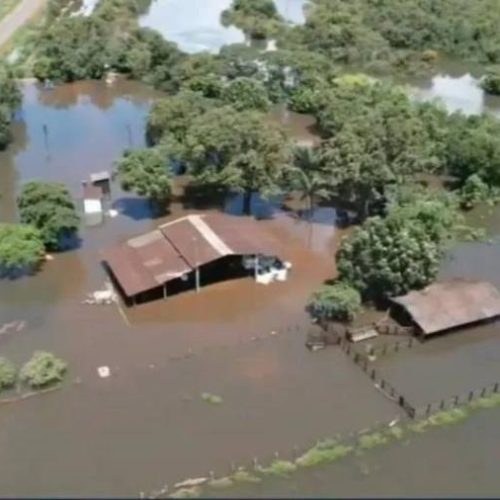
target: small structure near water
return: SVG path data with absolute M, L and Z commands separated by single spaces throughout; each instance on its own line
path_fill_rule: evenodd
M 404 296 L 391 299 L 393 304 L 392 313 L 404 322 L 414 324 L 420 334 L 425 337 L 494 319 L 500 316 L 500 293 L 491 283 L 461 279 L 456 279 L 450 281 L 433 284 L 420 291 L 414 291 Z
M 103 192 L 101 188 L 88 183 L 87 181 L 82 181 L 83 193 L 83 209 L 87 226 L 93 226 L 101 224 L 103 221 Z

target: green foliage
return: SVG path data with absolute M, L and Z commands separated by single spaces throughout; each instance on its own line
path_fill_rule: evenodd
M 320 443 L 306 452 L 295 461 L 296 465 L 300 467 L 311 467 L 334 462 L 348 455 L 353 451 L 353 447 L 337 443 L 335 441 L 327 444 Z
M 8 389 L 14 386 L 16 382 L 17 378 L 17 371 L 14 365 L 8 360 L 0 356 L 0 392 L 6 389 Z
M 258 470 L 261 474 L 274 476 L 287 477 L 291 473 L 295 472 L 297 466 L 293 462 L 288 461 L 275 459 L 268 467 L 260 467 Z
M 256 39 L 266 38 L 276 33 L 280 26 L 282 20 L 278 13 L 276 6 L 273 0 L 233 0 L 231 7 L 223 12 L 221 18 L 224 25 L 235 25 L 245 33 Z
M 386 444 L 388 441 L 387 437 L 382 434 L 383 433 L 375 432 L 374 433 L 362 435 L 359 439 L 359 447 L 364 450 L 369 449 Z
M 38 182 L 29 182 L 23 186 L 18 199 L 18 206 L 22 223 L 31 224 L 39 230 L 46 248 L 53 250 L 61 250 L 71 243 L 78 231 L 80 221 L 72 198 L 67 188 L 63 185 L 58 183 Z
M 222 94 L 222 98 L 226 103 L 231 105 L 239 111 L 248 110 L 258 110 L 265 111 L 269 109 L 270 105 L 266 89 L 262 83 L 252 78 L 245 77 L 241 77 L 230 82 L 224 90 Z
M 149 141 L 153 144 L 157 144 L 166 136 L 180 143 L 184 140 L 186 134 L 193 120 L 197 117 L 205 112 L 208 107 L 208 101 L 196 93 L 188 91 L 183 91 L 173 96 L 158 100 L 153 105 L 148 116 L 147 133 Z
M 125 191 L 132 191 L 140 196 L 144 196 L 155 202 L 165 202 L 170 198 L 172 189 L 172 173 L 168 161 L 168 155 L 158 147 L 151 149 L 143 149 L 131 151 L 126 151 L 123 156 L 117 163 L 117 169 L 122 187 Z
M 231 479 L 236 483 L 260 483 L 261 479 L 255 475 L 245 470 L 244 468 L 240 467 L 233 475 L 232 473 Z
M 350 238 L 343 241 L 337 255 L 337 265 L 340 279 L 349 283 L 360 291 L 364 299 L 376 300 L 404 294 L 413 289 L 421 289 L 436 278 L 443 249 L 428 235 L 424 226 L 413 221 L 401 221 L 398 217 L 383 219 L 375 217 L 367 220 L 363 225 L 355 230 Z
M 483 181 L 479 175 L 473 174 L 467 178 L 460 191 L 460 203 L 463 209 L 471 209 L 479 203 L 486 201 L 490 195 L 490 187 Z
M 11 72 L 0 66 L 0 151 L 6 148 L 12 138 L 10 127 L 13 113 L 20 106 L 22 97 L 18 86 Z
M 243 192 L 259 191 L 265 195 L 278 191 L 285 173 L 289 165 L 290 147 L 283 130 L 267 121 L 264 115 L 251 111 L 238 112 L 233 108 L 228 106 L 210 110 L 193 120 L 192 124 L 187 133 L 184 144 L 182 158 L 198 183 Z
M 481 81 L 481 87 L 488 93 L 492 95 L 500 95 L 500 67 L 493 67 L 495 68 L 490 68 L 484 77 Z
M 40 232 L 32 226 L 13 224 L 0 224 L 0 276 L 10 275 L 25 271 L 30 272 L 38 266 L 45 254 L 44 246 Z
M 323 285 L 318 291 L 314 293 L 308 304 L 308 308 L 313 316 L 320 318 L 342 321 L 352 321 L 361 309 L 361 297 L 358 291 L 346 283 L 338 282 L 332 285 Z
M 43 388 L 61 382 L 67 369 L 66 363 L 49 352 L 41 351 L 36 351 L 31 358 L 22 368 L 20 374 L 21 381 L 33 388 L 38 389 Z

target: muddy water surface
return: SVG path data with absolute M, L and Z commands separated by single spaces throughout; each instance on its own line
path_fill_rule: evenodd
M 397 410 L 373 389 L 365 376 L 337 351 L 310 354 L 304 347 L 304 333 L 308 320 L 303 307 L 312 290 L 335 272 L 332 257 L 340 235 L 334 227 L 335 213 L 330 209 L 319 209 L 308 222 L 270 206 L 271 216 L 260 224 L 283 242 L 294 269 L 289 282 L 263 287 L 248 279 L 231 281 L 204 288 L 200 294 L 188 293 L 125 311 L 114 306 L 89 306 L 81 303 L 87 293 L 102 287 L 105 277 L 100 265 L 100 250 L 154 227 L 166 218 L 153 220 L 145 201 L 125 193 L 113 185 L 113 204 L 120 216 L 106 220 L 103 226 L 81 229 L 81 248 L 56 256 L 35 277 L 0 282 L 0 322 L 26 321 L 26 329 L 0 337 L 0 353 L 21 365 L 37 349 L 51 350 L 69 363 L 68 386 L 60 391 L 0 408 L 0 494 L 18 496 L 85 495 L 134 495 L 192 475 L 206 475 L 210 469 L 226 472 L 230 461 L 242 462 L 277 451 L 288 453 L 294 445 L 307 446 L 316 436 L 351 430 L 394 417 Z M 15 142 L 0 158 L 0 221 L 16 220 L 15 197 L 23 182 L 33 178 L 64 182 L 78 199 L 82 180 L 92 172 L 111 168 L 124 149 L 143 146 L 146 114 L 156 94 L 142 85 L 120 81 L 110 89 L 101 83 L 79 83 L 44 92 L 31 83 L 24 86 L 24 103 L 14 127 Z M 168 220 L 193 210 L 178 184 Z M 201 393 L 207 391 L 220 395 L 225 403 L 215 408 L 200 400 Z M 105 364 L 111 368 L 111 378 L 100 380 L 95 369 Z M 227 210 L 237 214 L 239 199 L 228 199 Z M 255 199 L 255 206 L 267 206 L 262 200 Z

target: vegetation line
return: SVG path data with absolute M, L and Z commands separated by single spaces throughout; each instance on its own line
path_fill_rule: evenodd
M 284 460 L 277 457 L 269 464 L 265 466 L 259 465 L 255 459 L 252 471 L 241 467 L 227 476 L 206 478 L 188 479 L 178 483 L 179 487 L 172 491 L 168 498 L 195 498 L 203 496 L 214 496 L 217 490 L 228 488 L 243 483 L 261 483 L 265 478 L 274 477 L 289 478 L 292 474 L 302 469 L 316 467 L 336 462 L 348 456 L 357 455 L 364 453 L 372 449 L 407 439 L 416 434 L 421 434 L 435 428 L 444 427 L 462 422 L 473 416 L 476 411 L 500 406 L 500 394 L 494 394 L 490 396 L 478 399 L 463 406 L 446 411 L 440 411 L 418 421 L 409 421 L 402 425 L 396 420 L 375 429 L 365 430 L 355 433 L 354 439 L 346 438 L 342 439 L 338 437 L 325 439 L 320 441 L 293 460 Z M 148 498 L 158 498 L 165 495 L 167 489 L 163 489 L 161 495 L 157 492 L 150 494 Z

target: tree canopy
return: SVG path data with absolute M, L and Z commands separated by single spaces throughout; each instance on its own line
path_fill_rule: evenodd
M 32 226 L 15 224 L 0 224 L 0 276 L 8 276 L 15 275 L 20 272 L 31 272 L 40 264 L 45 254 L 44 246 L 40 232 Z
M 73 244 L 78 231 L 80 222 L 75 205 L 68 190 L 64 185 L 59 183 L 39 182 L 32 181 L 24 185 L 18 198 L 18 206 L 22 223 L 30 224 L 39 230 L 46 248 L 52 250 L 62 250 Z
M 232 105 L 237 111 L 250 110 L 256 110 L 265 111 L 269 109 L 270 103 L 266 89 L 262 83 L 255 79 L 246 77 L 241 77 L 230 82 L 224 89 L 222 93 L 222 98 L 226 103 Z
M 12 137 L 10 129 L 13 114 L 20 105 L 22 98 L 18 85 L 14 79 L 13 76 L 7 69 L 0 67 L 0 150 L 5 149 L 10 142 Z
M 278 191 L 290 162 L 290 147 L 283 130 L 267 121 L 265 116 L 253 111 L 239 112 L 231 107 L 227 106 L 210 110 L 194 120 L 186 135 L 183 158 L 189 169 L 199 183 L 209 185 L 216 185 L 220 187 L 245 193 L 248 197 L 253 192 L 260 192 L 265 195 Z
M 361 309 L 361 295 L 357 290 L 348 284 L 341 282 L 324 285 L 312 295 L 307 307 L 311 315 L 319 319 L 325 319 L 337 321 L 352 321 Z
M 14 365 L 10 361 L 3 357 L 0 357 L 0 392 L 6 389 L 8 389 L 14 386 L 17 378 L 17 371 Z
M 233 0 L 229 9 L 223 11 L 221 18 L 223 23 L 227 25 L 234 25 L 253 38 L 266 38 L 276 33 L 280 26 L 282 19 L 278 12 L 275 4 L 273 0 Z
M 170 198 L 172 187 L 171 181 L 172 175 L 167 155 L 160 148 L 150 148 L 125 152 L 122 158 L 118 161 L 117 166 L 118 173 L 122 187 L 126 191 L 132 191 L 140 196 L 144 196 L 156 203 L 166 202 Z

